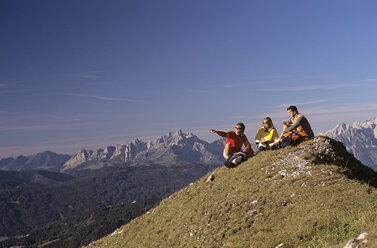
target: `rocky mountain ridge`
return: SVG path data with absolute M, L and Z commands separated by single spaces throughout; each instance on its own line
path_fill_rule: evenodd
M 338 124 L 336 127 L 328 131 L 318 133 L 318 135 L 326 136 L 342 142 L 350 153 L 351 153 L 364 164 L 368 166 L 377 171 L 377 116 L 368 120 L 362 122 L 360 121 L 356 121 L 351 125 L 343 123 Z
M 184 162 L 191 163 L 216 164 L 222 163 L 223 159 L 221 153 L 224 143 L 220 140 L 210 143 L 202 140 L 190 133 L 183 133 L 180 129 L 175 133 L 162 136 L 153 141 L 143 141 L 139 139 L 123 144 L 108 147 L 104 149 L 99 149 L 95 151 L 85 149 L 81 149 L 78 153 L 74 155 L 63 165 L 62 172 L 68 172 L 73 170 L 94 169 L 115 164 L 155 163 L 180 163 Z
M 2 159 L 0 161 L 0 170 L 17 171 L 27 171 L 39 169 L 47 170 L 57 172 L 61 170 L 64 163 L 70 159 L 71 155 L 62 154 L 58 154 L 50 151 L 45 151 L 29 156 L 25 156 L 21 155 L 15 158 L 11 157 Z
M 155 163 L 164 164 L 200 163 L 203 164 L 221 164 L 223 161 L 222 152 L 224 140 L 220 139 L 210 143 L 200 139 L 191 133 L 185 133 L 179 130 L 175 133 L 170 133 L 160 137 L 153 141 L 143 141 L 140 139 L 136 139 L 123 144 L 109 146 L 103 149 L 98 149 L 94 151 L 89 149 L 82 149 L 74 155 L 65 155 L 47 151 L 30 156 L 25 156 L 21 155 L 15 158 L 5 158 L 0 160 L 0 170 L 16 171 L 37 170 L 47 170 L 56 172 L 71 173 L 75 174 L 81 171 L 99 169 L 107 166 L 122 165 L 149 164 Z

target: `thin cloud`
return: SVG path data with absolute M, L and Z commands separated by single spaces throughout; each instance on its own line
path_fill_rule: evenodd
M 341 120 L 339 117 L 342 116 L 348 116 L 358 114 L 365 114 L 376 113 L 377 109 L 377 104 L 371 103 L 373 104 L 346 105 L 330 105 L 318 107 L 305 108 L 299 108 L 299 112 L 304 114 L 305 116 L 309 116 L 319 118 L 322 116 L 324 121 L 336 119 Z M 289 118 L 286 111 L 278 111 L 280 112 L 271 113 L 269 117 L 278 119 L 283 118 Z M 262 114 L 258 116 L 263 117 Z
M 6 87 L 7 85 L 8 84 L 0 83 L 0 87 Z
M 320 115 L 329 114 L 329 115 L 333 114 L 346 113 L 346 114 L 353 113 L 367 113 L 365 112 L 372 113 L 373 111 L 377 111 L 377 104 L 372 103 L 374 104 L 369 104 L 349 105 L 335 105 L 331 106 L 331 105 L 325 107 L 317 108 L 311 108 L 305 109 L 305 111 L 312 114 L 313 115 Z
M 234 84 L 218 84 L 220 85 L 215 85 L 210 88 L 214 88 L 225 89 L 230 89 L 242 87 L 242 85 Z
M 195 93 L 206 93 L 206 94 L 210 92 L 210 90 L 206 90 L 196 89 L 187 89 L 188 92 Z
M 38 90 L 32 89 L 19 89 L 9 90 L 5 89 L 1 91 L 0 90 L 0 94 L 10 94 L 19 93 L 30 92 L 34 92 Z M 5 87 L 7 86 L 2 86 Z
M 264 91 L 275 92 L 288 91 L 296 92 L 299 91 L 306 91 L 319 90 L 323 91 L 330 90 L 334 90 L 348 88 L 356 88 L 361 86 L 366 83 L 374 82 L 376 80 L 372 80 L 368 79 L 370 80 L 358 81 L 354 81 L 354 83 L 346 84 L 319 84 L 304 86 L 291 87 L 275 88 L 264 88 L 259 90 Z
M 353 81 L 351 82 L 365 83 L 373 82 L 377 82 L 377 78 L 371 78 L 362 80 Z
M 53 124 L 39 125 L 35 125 L 15 126 L 5 126 L 1 127 L 0 125 L 0 132 L 7 131 L 5 132 L 33 131 L 41 130 L 60 129 L 70 129 L 80 127 L 84 127 L 88 125 L 88 123 L 82 123 L 74 124 L 70 123 L 68 124 Z
M 134 101 L 129 99 L 123 98 L 118 98 L 102 96 L 93 95 L 83 94 L 69 94 L 67 95 L 79 97 L 90 98 L 99 100 L 110 101 L 126 101 L 131 102 Z
M 300 106 L 303 105 L 309 105 L 321 103 L 327 102 L 330 100 L 328 99 L 317 99 L 319 100 L 315 100 L 303 102 L 299 102 L 297 103 L 296 101 L 294 105 Z M 294 104 L 290 103 L 286 103 L 285 104 L 281 104 L 278 106 L 275 107 L 286 107 Z
M 104 71 L 89 71 L 87 72 L 82 73 L 80 77 L 82 78 L 89 79 L 96 79 L 101 77 L 98 75 Z
M 90 74 L 85 74 L 87 75 L 82 75 L 81 78 L 92 79 L 96 79 L 100 77 L 98 75 Z
M 206 87 L 206 89 L 187 89 L 185 90 L 187 91 L 195 93 L 207 93 L 211 92 L 215 89 L 236 89 L 242 87 L 244 87 L 240 84 L 217 84 L 215 85 L 211 85 L 210 88 Z

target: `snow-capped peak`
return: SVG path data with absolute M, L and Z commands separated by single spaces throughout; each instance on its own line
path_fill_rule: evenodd
M 357 121 L 354 122 L 352 126 L 354 128 L 360 129 L 363 128 L 368 128 L 366 129 L 370 128 L 374 129 L 376 127 L 377 121 L 377 117 L 373 117 L 375 118 L 372 118 L 363 122 Z
M 355 157 L 361 161 L 364 164 L 372 168 L 377 171 L 377 116 L 363 122 L 359 121 L 355 121 L 352 126 L 347 124 L 343 123 L 338 124 L 335 128 L 325 132 L 318 133 L 318 135 L 328 136 L 342 142 L 346 147 L 349 152 L 353 153 Z
M 82 149 L 64 164 L 64 170 L 73 169 L 84 163 L 89 164 L 97 164 L 111 162 L 117 163 L 140 162 L 147 162 L 156 161 L 160 162 L 165 161 L 171 162 L 175 160 L 189 162 L 216 163 L 222 160 L 221 152 L 222 150 L 221 143 L 208 144 L 206 141 L 201 140 L 196 136 L 191 133 L 185 133 L 179 130 L 173 134 L 169 132 L 166 136 L 162 136 L 153 141 L 149 141 L 145 142 L 139 139 L 136 139 L 125 144 L 113 146 L 109 146 L 105 149 L 99 149 L 95 152 L 88 150 Z

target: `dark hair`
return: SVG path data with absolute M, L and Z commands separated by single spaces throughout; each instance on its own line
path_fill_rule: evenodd
M 290 110 L 297 113 L 298 111 L 296 106 L 292 105 L 288 107 L 287 110 L 287 111 Z
M 245 125 L 242 123 L 237 123 L 236 126 L 239 126 L 243 129 L 245 129 Z

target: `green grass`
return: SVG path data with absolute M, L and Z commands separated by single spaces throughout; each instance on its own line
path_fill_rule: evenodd
M 215 179 L 211 182 L 205 182 L 208 175 L 162 201 L 159 206 L 119 229 L 118 234 L 106 237 L 90 244 L 90 247 L 275 247 L 280 244 L 284 247 L 343 247 L 347 241 L 358 236 L 361 232 L 368 232 L 369 246 L 377 241 L 377 189 L 373 186 L 375 174 L 362 166 L 335 144 L 329 145 L 336 150 L 319 157 L 314 148 L 319 141 L 323 143 L 325 139 L 310 141 L 296 147 L 291 147 L 279 150 L 260 153 L 234 169 L 222 167 L 213 172 Z M 286 163 L 291 156 L 298 156 L 292 163 Z M 327 160 L 327 164 L 319 162 Z M 283 170 L 286 176 L 281 176 Z M 301 163 L 302 168 L 296 167 Z

